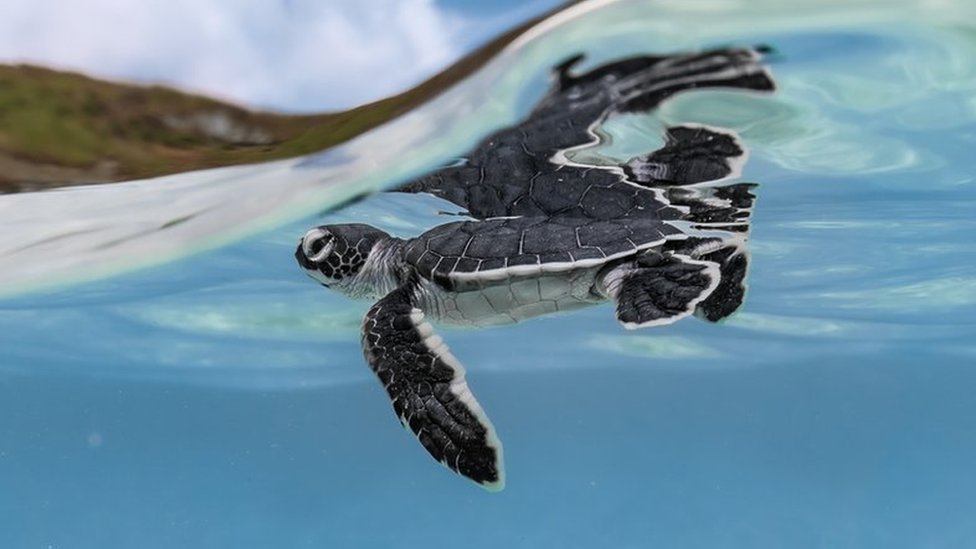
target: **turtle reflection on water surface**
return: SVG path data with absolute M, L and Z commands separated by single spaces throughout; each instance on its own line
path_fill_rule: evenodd
M 716 181 L 738 175 L 747 151 L 732 132 L 689 124 L 668 128 L 664 147 L 618 166 L 581 165 L 565 158 L 566 150 L 593 142 L 593 129 L 613 114 L 650 110 L 675 93 L 698 88 L 729 88 L 767 92 L 775 87 L 761 60 L 765 48 L 743 48 L 670 55 L 631 57 L 576 75 L 570 70 L 583 58 L 578 55 L 555 68 L 552 88 L 523 122 L 490 135 L 463 160 L 396 189 L 402 192 L 426 192 L 463 206 L 474 220 L 443 224 L 413 238 L 398 239 L 365 224 L 324 225 L 307 231 L 296 250 L 296 259 L 308 275 L 322 284 L 353 297 L 378 299 L 365 316 L 361 333 L 365 357 L 387 391 L 400 420 L 436 460 L 486 488 L 496 491 L 504 486 L 502 446 L 489 419 L 466 383 L 464 369 L 427 321 L 480 326 L 515 322 L 541 315 L 613 300 L 617 318 L 627 329 L 666 324 L 692 314 L 713 322 L 729 316 L 743 303 L 748 258 L 745 243 L 753 200 L 752 184 L 713 185 Z

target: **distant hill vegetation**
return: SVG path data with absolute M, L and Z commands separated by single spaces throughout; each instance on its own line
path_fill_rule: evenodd
M 33 66 L 0 66 L 0 190 L 13 191 L 76 183 L 105 182 L 146 177 L 194 169 L 286 157 L 324 148 L 342 140 L 342 135 L 333 125 L 342 114 L 290 116 L 254 112 L 218 101 L 157 86 L 146 87 L 100 81 L 79 74 L 60 72 Z
M 246 108 L 160 86 L 143 86 L 97 80 L 88 76 L 27 65 L 0 65 L 0 193 L 36 190 L 74 184 L 103 183 L 149 177 L 213 167 L 273 160 L 303 155 L 331 147 L 379 125 L 427 101 L 477 69 L 512 40 L 547 14 L 508 31 L 437 75 L 406 92 L 343 112 L 304 115 L 288 115 L 253 111 Z

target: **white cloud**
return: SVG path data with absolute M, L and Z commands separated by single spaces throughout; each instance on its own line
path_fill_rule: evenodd
M 433 0 L 139 0 L 3 0 L 0 4 L 0 62 L 29 62 L 85 71 L 99 76 L 164 82 L 253 105 L 290 110 L 321 110 L 350 106 L 395 93 L 438 71 L 462 54 L 463 33 L 470 24 L 459 15 L 438 7 Z

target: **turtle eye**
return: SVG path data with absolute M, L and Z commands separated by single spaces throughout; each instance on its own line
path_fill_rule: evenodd
M 325 236 L 312 242 L 310 246 L 310 250 L 312 253 L 308 255 L 309 259 L 316 262 L 319 262 L 323 260 L 333 251 L 334 245 L 333 237 L 329 236 Z
M 309 249 L 310 255 L 315 255 L 319 253 L 325 245 L 324 239 L 317 239 L 310 244 Z
M 319 262 L 329 255 L 334 247 L 334 237 L 327 232 L 320 229 L 311 229 L 304 237 L 302 241 L 302 247 L 306 257 L 310 260 L 315 262 Z

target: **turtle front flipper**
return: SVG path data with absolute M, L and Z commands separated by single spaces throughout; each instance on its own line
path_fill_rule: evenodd
M 602 275 L 601 280 L 605 293 L 616 301 L 616 315 L 619 322 L 627 329 L 670 324 L 695 312 L 697 305 L 708 297 L 719 284 L 720 272 L 714 263 L 671 254 L 648 251 L 632 262 L 617 266 Z
M 424 314 L 415 304 L 416 282 L 407 282 L 379 300 L 367 313 L 362 327 L 362 339 L 365 357 L 371 369 L 376 373 L 392 401 L 394 410 L 403 425 L 411 430 L 435 460 L 493 492 L 504 488 L 502 446 L 490 421 L 465 382 L 465 370 L 425 319 Z

